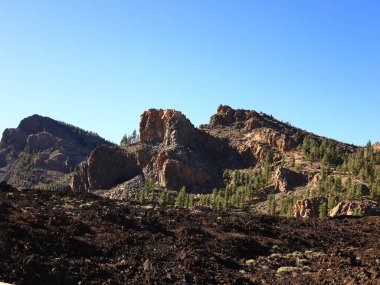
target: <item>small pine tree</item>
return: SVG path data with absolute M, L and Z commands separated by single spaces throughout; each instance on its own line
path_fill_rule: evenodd
M 327 212 L 328 210 L 326 202 L 324 202 L 320 204 L 319 209 L 319 218 L 325 218 L 327 216 Z
M 274 195 L 269 195 L 268 198 L 267 203 L 268 201 L 268 214 L 274 216 L 276 213 L 276 200 Z
M 212 197 L 212 199 L 213 207 L 216 208 L 217 202 L 218 191 L 215 187 L 213 190 Z
M 162 207 L 166 207 L 168 203 L 168 195 L 167 191 L 162 191 L 164 192 L 161 192 L 159 199 L 159 203 Z
M 227 188 L 226 186 L 223 202 L 223 210 L 226 211 L 228 210 L 229 193 L 229 191 L 228 186 Z
M 141 191 L 139 199 L 139 202 L 142 206 L 145 202 L 145 191 Z
M 363 194 L 362 192 L 362 188 L 360 184 L 356 184 L 355 187 L 355 193 L 354 195 L 356 199 L 362 199 Z
M 192 194 L 190 194 L 188 199 L 189 203 L 188 201 L 189 206 L 188 204 L 188 209 L 192 210 L 194 207 L 194 195 Z
M 186 199 L 187 197 L 186 192 L 186 188 L 184 187 L 183 186 L 180 190 L 176 199 L 175 205 L 180 208 L 182 208 L 186 207 Z

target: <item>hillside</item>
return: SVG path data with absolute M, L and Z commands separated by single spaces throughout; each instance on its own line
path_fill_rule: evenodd
M 380 196 L 380 154 L 373 145 L 363 148 L 329 139 L 300 129 L 278 120 L 269 115 L 248 110 L 235 110 L 228 106 L 219 106 L 216 114 L 211 117 L 210 122 L 197 128 L 181 113 L 175 110 L 161 110 L 151 109 L 142 114 L 140 122 L 140 142 L 131 146 L 123 147 L 100 147 L 94 150 L 72 179 L 71 186 L 74 192 L 95 192 L 104 196 L 137 201 L 144 201 L 147 196 L 157 202 L 160 195 L 167 195 L 173 190 L 177 192 L 184 187 L 197 206 L 215 208 L 219 210 L 248 211 L 277 214 L 289 216 L 315 217 L 328 215 L 365 214 L 378 212 L 378 200 Z M 143 189 L 142 184 L 152 182 L 158 193 Z
M 17 128 L 10 129 L 6 129 L 3 134 L 0 144 L 0 180 L 5 180 L 13 185 L 21 188 L 42 187 L 52 187 L 54 188 L 67 186 L 71 176 L 70 174 L 75 171 L 78 164 L 85 160 L 95 147 L 103 144 L 110 145 L 110 143 L 101 138 L 97 135 L 83 130 L 74 126 L 45 117 L 38 115 L 34 115 L 22 120 Z

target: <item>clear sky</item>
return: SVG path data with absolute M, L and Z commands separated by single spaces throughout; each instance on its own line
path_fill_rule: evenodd
M 319 134 L 359 145 L 380 140 L 380 1 L 356 0 L 310 0 L 248 1 L 197 0 L 127 1 L 67 0 L 63 1 L 33 0 L 0 0 L 0 131 L 7 127 L 16 127 L 22 118 L 36 113 L 67 122 L 98 133 L 109 140 L 119 142 L 123 134 L 138 128 L 139 115 L 147 108 L 175 108 L 187 115 L 195 125 L 207 122 L 219 104 L 227 104 L 233 107 L 262 111 L 297 126 Z

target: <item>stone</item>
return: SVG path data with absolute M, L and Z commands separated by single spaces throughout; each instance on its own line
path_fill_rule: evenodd
M 275 171 L 273 175 L 274 187 L 276 191 L 285 192 L 285 193 L 294 188 L 299 186 L 303 186 L 307 184 L 307 176 L 299 172 L 293 171 L 293 170 L 281 167 L 278 167 Z
M 298 200 L 293 207 L 294 217 L 309 218 L 318 218 L 319 216 L 319 206 L 323 203 L 327 203 L 327 198 L 323 197 L 313 197 L 315 198 L 311 198 L 300 200 Z
M 361 216 L 372 216 L 370 215 L 378 216 L 380 215 L 380 211 L 379 204 L 376 200 L 370 200 L 366 199 L 368 200 L 356 200 L 342 201 L 329 212 L 329 216 L 331 217 L 348 216 L 360 215 Z

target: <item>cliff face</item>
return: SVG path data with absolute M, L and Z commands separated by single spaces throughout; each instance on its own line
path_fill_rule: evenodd
M 14 129 L 6 129 L 3 134 L 0 144 L 0 180 L 5 180 L 19 187 L 31 187 L 45 185 L 59 181 L 66 175 L 74 171 L 78 164 L 85 160 L 90 153 L 97 145 L 106 144 L 111 145 L 99 136 L 82 130 L 73 126 L 62 123 L 49 118 L 36 115 L 34 115 L 21 121 L 18 127 Z

